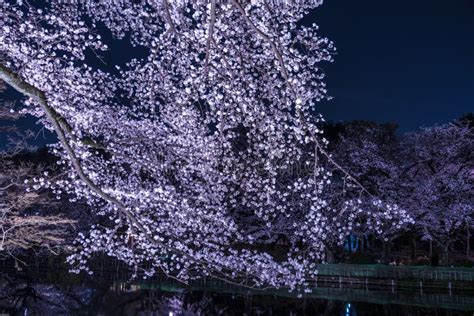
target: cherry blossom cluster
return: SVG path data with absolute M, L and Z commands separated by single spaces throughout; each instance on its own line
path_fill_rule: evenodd
M 293 3 L 265 1 L 175 1 L 161 0 L 139 1 L 48 1 L 46 6 L 39 8 L 25 1 L 0 1 L 0 51 L 5 54 L 5 66 L 44 94 L 45 100 L 28 97 L 22 111 L 36 116 L 47 127 L 64 136 L 50 148 L 69 175 L 53 183 L 39 182 L 45 186 L 87 201 L 104 219 L 76 241 L 77 252 L 68 259 L 78 270 L 87 270 L 87 260 L 100 251 L 122 260 L 147 276 L 162 272 L 184 281 L 197 276 L 208 276 L 249 285 L 297 288 L 316 275 L 315 262 L 324 260 L 325 246 L 343 240 L 360 219 L 370 219 L 377 231 L 386 222 L 398 223 L 409 220 L 401 210 L 376 204 L 369 213 L 361 207 L 359 196 L 372 197 L 346 172 L 332 181 L 344 182 L 344 189 L 351 192 L 343 203 L 335 204 L 327 197 L 333 174 L 324 166 L 335 162 L 326 151 L 327 142 L 317 124 L 322 119 L 315 114 L 317 102 L 328 99 L 321 63 L 332 62 L 335 48 L 332 42 L 320 36 L 316 25 L 305 26 L 298 22 L 306 13 L 320 5 L 322 1 L 301 1 Z M 108 47 L 102 38 L 111 33 L 116 41 L 128 41 L 147 50 L 146 58 L 131 56 L 129 61 L 108 70 L 92 65 Z M 277 231 L 284 226 L 293 230 L 294 236 L 286 260 L 280 261 L 250 247 L 263 232 Z M 251 230 L 242 218 L 252 219 Z

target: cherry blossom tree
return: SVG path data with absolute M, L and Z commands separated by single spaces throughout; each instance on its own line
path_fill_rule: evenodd
M 327 143 L 317 125 L 320 119 L 315 113 L 317 101 L 328 99 L 321 63 L 331 62 L 335 49 L 332 42 L 320 36 L 316 25 L 307 26 L 297 23 L 304 15 L 321 4 L 321 0 L 292 2 L 264 1 L 167 1 L 50 1 L 43 7 L 24 1 L 0 1 L 0 50 L 5 56 L 0 65 L 0 78 L 26 96 L 20 111 L 36 116 L 45 127 L 56 132 L 59 142 L 50 148 L 59 158 L 69 177 L 43 186 L 73 194 L 78 199 L 85 199 L 106 221 L 94 226 L 77 240 L 77 253 L 69 257 L 78 270 L 87 270 L 87 261 L 95 252 L 105 252 L 150 275 L 159 271 L 185 282 L 191 277 L 206 276 L 253 285 L 297 287 L 316 274 L 315 263 L 322 260 L 329 235 L 342 241 L 356 219 L 367 214 L 358 206 L 362 197 L 373 199 L 368 191 L 326 152 Z M 265 230 L 285 218 L 291 218 L 294 236 L 305 246 L 292 245 L 285 261 L 277 261 L 269 255 L 240 246 L 254 243 L 255 235 L 246 230 L 238 215 L 247 212 L 256 218 L 255 224 Z M 112 68 L 95 66 L 97 60 L 107 63 L 100 55 L 111 45 L 104 38 L 111 33 L 115 41 L 127 42 L 145 49 L 147 53 L 143 59 L 132 55 L 129 61 Z M 323 193 L 333 174 L 324 167 L 323 160 L 336 167 L 348 191 L 346 200 L 337 207 L 329 207 Z M 397 209 L 387 209 L 378 203 L 370 218 L 389 218 L 395 223 L 399 218 Z M 286 176 L 295 166 L 305 166 L 305 176 L 295 178 Z M 335 226 L 334 214 L 345 221 Z
M 359 180 L 364 186 L 373 192 L 386 203 L 403 206 L 403 215 L 412 214 L 412 210 L 406 201 L 410 197 L 409 178 L 404 174 L 405 158 L 399 138 L 396 134 L 397 126 L 389 123 L 385 124 L 363 121 L 356 121 L 333 126 L 331 127 L 338 130 L 338 138 L 334 143 L 334 157 Z M 389 252 L 394 240 L 413 228 L 414 221 L 412 216 L 401 216 L 407 220 L 393 223 L 391 218 L 388 216 L 384 218 L 377 218 L 378 224 L 374 225 L 370 219 L 362 222 L 356 228 L 353 233 L 361 237 L 373 235 L 383 243 L 383 259 L 387 260 Z M 373 211 L 373 207 L 367 204 L 363 208 L 368 212 Z
M 442 250 L 444 263 L 448 263 L 448 252 L 454 241 L 466 236 L 468 250 L 469 248 L 470 230 L 473 226 L 474 214 L 473 206 L 474 198 L 472 187 L 474 179 L 473 174 L 474 167 L 473 162 L 473 129 L 466 120 L 459 120 L 452 123 L 422 129 L 418 132 L 407 135 L 404 140 L 405 157 L 407 157 L 404 172 L 408 178 L 407 184 L 411 193 L 407 200 L 407 207 L 410 207 L 412 214 L 422 238 L 436 244 Z

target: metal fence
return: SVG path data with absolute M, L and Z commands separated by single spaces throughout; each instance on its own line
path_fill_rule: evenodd
M 317 266 L 319 276 L 334 276 L 358 278 L 366 278 L 389 279 L 399 280 L 403 279 L 424 280 L 447 281 L 464 281 L 469 282 L 474 281 L 474 268 L 452 267 L 411 266 L 390 266 L 378 264 L 366 265 L 344 264 L 321 264 Z

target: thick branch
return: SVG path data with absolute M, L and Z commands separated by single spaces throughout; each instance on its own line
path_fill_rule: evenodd
M 247 15 L 242 5 L 235 0 L 232 0 L 232 3 L 235 5 L 242 15 L 244 19 L 251 28 L 261 37 L 271 45 L 272 50 L 277 58 L 281 68 L 281 73 L 287 83 L 288 83 L 289 76 L 284 62 L 283 57 L 275 42 L 266 34 L 257 27 L 250 19 Z
M 171 16 L 168 2 L 167 0 L 163 0 L 163 6 L 165 14 L 166 19 L 169 25 L 172 32 L 176 35 L 178 34 Z
M 212 0 L 211 4 L 210 13 L 210 19 L 208 32 L 208 36 L 206 46 L 206 54 L 204 72 L 204 77 L 206 77 L 208 72 L 209 58 L 210 52 L 211 42 L 213 38 L 213 33 L 215 21 L 215 16 L 216 0 Z

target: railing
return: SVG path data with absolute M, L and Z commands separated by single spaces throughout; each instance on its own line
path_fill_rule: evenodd
M 428 308 L 444 308 L 468 311 L 474 311 L 474 296 L 469 293 L 453 293 L 447 290 L 434 292 L 426 291 L 402 291 L 386 289 L 371 289 L 364 287 L 359 287 L 345 286 L 341 287 L 335 286 L 317 286 L 299 296 L 297 292 L 290 292 L 286 289 L 260 290 L 251 290 L 216 280 L 202 279 L 194 281 L 185 287 L 177 281 L 170 279 L 159 277 L 152 282 L 143 283 L 137 282 L 135 283 L 115 282 L 113 288 L 119 291 L 158 290 L 169 292 L 179 292 L 185 289 L 192 291 L 216 292 L 222 294 L 236 294 L 241 295 L 264 296 L 268 295 L 277 297 L 294 298 L 299 297 L 307 299 L 317 299 L 332 300 L 348 302 L 363 302 L 377 304 L 393 304 L 417 306 Z
M 339 264 L 321 264 L 317 266 L 319 276 L 331 276 L 359 278 L 366 278 L 389 279 L 399 280 L 406 279 L 423 280 L 446 281 L 451 281 L 474 282 L 474 268 L 452 267 L 411 266 L 390 266 L 378 264 L 371 265 Z

